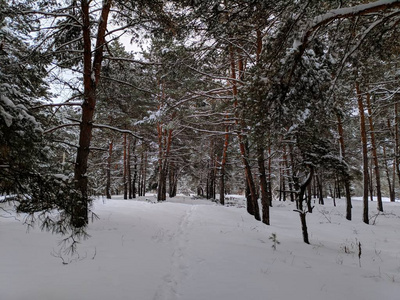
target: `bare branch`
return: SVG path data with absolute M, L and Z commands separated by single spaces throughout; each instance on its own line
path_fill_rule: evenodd
M 62 128 L 68 127 L 79 126 L 80 126 L 80 123 L 70 123 L 68 124 L 63 124 L 47 130 L 43 132 L 45 133 L 44 134 L 52 133 L 53 132 Z
M 243 84 L 243 81 L 242 81 L 238 79 L 234 79 L 229 77 L 217 75 L 209 74 L 195 68 L 189 65 L 185 64 L 188 68 L 198 73 L 211 78 L 213 79 L 217 79 L 229 81 L 230 82 L 235 81 L 235 82 Z
M 104 60 L 105 59 L 116 61 L 123 61 L 128 62 L 135 63 L 143 65 L 162 65 L 161 63 L 151 62 L 146 62 L 138 60 L 122 57 L 104 56 Z
M 73 102 L 66 102 L 62 103 L 58 103 L 52 104 L 54 103 L 48 104 L 46 104 L 34 107 L 31 109 L 39 109 L 47 107 L 52 107 L 69 106 L 81 106 L 82 104 L 83 103 Z
M 69 146 L 74 148 L 78 148 L 78 145 L 73 144 L 60 140 L 51 140 L 54 142 L 61 143 Z
M 156 96 L 157 94 L 151 91 L 140 88 L 136 86 L 125 81 L 120 80 L 106 76 L 101 76 L 101 78 L 109 80 L 122 84 L 126 85 L 140 91 L 151 94 L 151 95 Z

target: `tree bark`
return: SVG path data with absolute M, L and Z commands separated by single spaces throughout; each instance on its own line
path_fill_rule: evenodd
M 266 176 L 265 163 L 264 150 L 262 146 L 263 145 L 258 145 L 257 152 L 258 153 L 257 157 L 259 176 L 261 192 L 262 215 L 262 222 L 266 224 L 266 225 L 270 225 L 270 216 L 269 211 L 270 205 L 270 201 L 268 193 L 268 187 L 266 179 L 268 177 Z
M 360 126 L 361 138 L 363 158 L 363 185 L 364 183 L 363 192 L 363 222 L 369 225 L 368 206 L 368 187 L 369 183 L 368 164 L 368 155 L 367 142 L 366 131 L 365 118 L 363 100 L 359 86 L 358 82 L 356 82 L 356 89 L 360 119 Z
M 107 199 L 111 199 L 111 161 L 113 149 L 113 141 L 110 141 L 109 144 L 109 151 L 107 161 L 107 173 L 106 178 L 107 176 L 106 183 L 106 197 Z
M 309 244 L 309 239 L 306 218 L 307 211 L 303 210 L 303 202 L 305 198 L 305 193 L 308 186 L 311 182 L 314 174 L 314 167 L 310 165 L 309 167 L 310 171 L 307 178 L 306 179 L 300 186 L 300 190 L 298 194 L 298 201 L 299 205 L 298 210 L 295 210 L 299 213 L 301 224 L 302 229 L 303 241 L 307 244 Z
M 352 217 L 352 208 L 351 199 L 350 184 L 349 175 L 347 174 L 342 176 L 342 179 L 344 183 L 346 199 L 346 219 L 351 221 Z M 346 160 L 346 152 L 344 140 L 344 135 L 343 124 L 341 118 L 339 114 L 337 114 L 338 126 L 339 138 L 341 154 L 341 159 Z
M 385 171 L 387 179 L 389 192 L 390 202 L 395 202 L 394 188 L 393 187 L 390 176 L 389 167 L 387 162 L 386 147 L 387 146 L 383 145 L 383 156 L 385 164 Z
M 368 116 L 370 131 L 371 143 L 372 151 L 374 166 L 374 170 L 376 182 L 377 204 L 377 210 L 383 212 L 382 196 L 381 191 L 381 186 L 380 171 L 378 159 L 376 143 L 375 138 L 374 126 L 372 117 L 372 113 L 370 97 L 370 93 L 367 93 L 367 98 L 366 96 L 367 104 Z
M 247 209 L 250 214 L 254 215 L 255 219 L 261 220 L 258 204 L 258 200 L 256 194 L 255 186 L 252 174 L 251 167 L 248 161 L 248 152 L 246 151 L 246 147 L 242 131 L 244 124 L 240 124 L 237 120 L 235 125 L 239 125 L 240 128 L 237 133 L 239 141 L 239 146 L 243 164 L 245 171 L 245 176 L 249 191 L 250 197 L 251 197 L 248 202 Z M 238 106 L 238 92 L 236 80 L 236 66 L 234 50 L 232 44 L 229 46 L 230 64 L 231 68 L 232 90 L 234 101 L 234 105 L 236 113 L 236 118 L 238 121 L 239 117 L 237 110 Z M 241 59 L 239 59 L 239 77 L 243 75 L 243 64 Z
M 134 171 L 132 183 L 132 197 L 135 198 L 136 198 L 137 190 L 136 185 L 138 174 L 138 160 L 136 152 L 136 144 L 137 142 L 135 138 L 134 140 L 133 146 L 134 162 Z
M 83 77 L 84 99 L 82 106 L 82 116 L 80 126 L 79 141 L 74 171 L 75 189 L 80 193 L 72 208 L 71 225 L 76 228 L 85 227 L 88 223 L 88 206 L 89 202 L 88 191 L 88 180 L 87 175 L 89 151 L 92 137 L 93 121 L 96 103 L 96 90 L 100 78 L 101 66 L 103 59 L 103 51 L 105 43 L 105 35 L 107 27 L 108 18 L 112 0 L 104 1 L 98 27 L 96 45 L 94 52 L 94 57 L 92 62 L 91 30 L 90 25 L 90 10 L 89 5 L 90 1 L 86 0 L 81 0 L 82 18 L 82 22 L 83 48 Z
M 142 181 L 142 196 L 145 196 L 146 194 L 146 190 L 147 172 L 147 164 L 148 156 L 147 149 L 146 147 L 144 154 L 143 168 Z
M 395 104 L 395 133 L 394 131 L 395 137 L 395 166 L 396 172 L 398 179 L 399 185 L 400 187 L 400 132 L 399 134 L 400 119 L 398 105 L 399 105 L 397 101 Z
M 229 143 L 229 126 L 227 125 L 226 124 L 225 129 L 224 143 L 221 161 L 220 170 L 220 187 L 219 196 L 220 194 L 219 200 L 221 205 L 225 205 L 225 168 L 227 160 L 227 155 Z M 225 117 L 228 118 L 228 116 Z
M 123 139 L 123 189 L 124 193 L 123 197 L 125 200 L 128 199 L 128 193 L 127 174 L 127 136 L 125 132 Z
M 323 192 L 323 187 L 322 182 L 321 175 L 317 173 L 316 177 L 317 181 L 318 193 L 319 204 L 324 205 Z
M 142 178 L 144 171 L 144 153 L 143 148 L 141 153 L 140 160 L 140 165 L 138 177 L 138 195 L 139 197 L 142 196 L 142 190 L 143 192 L 142 183 Z
M 133 198 L 132 193 L 132 181 L 131 162 L 131 139 L 128 139 L 127 152 L 127 176 L 128 194 L 128 199 L 132 199 Z

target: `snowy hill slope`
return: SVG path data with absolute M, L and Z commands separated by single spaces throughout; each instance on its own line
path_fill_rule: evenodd
M 307 214 L 311 245 L 307 245 L 302 242 L 299 218 L 291 202 L 275 202 L 271 212 L 271 226 L 266 226 L 252 218 L 244 208 L 220 206 L 206 200 L 195 200 L 183 196 L 165 203 L 151 203 L 146 201 L 108 200 L 96 200 L 94 210 L 101 218 L 89 226 L 90 239 L 82 242 L 78 249 L 78 255 L 70 257 L 59 252 L 58 242 L 61 238 L 36 229 L 26 232 L 26 228 L 21 223 L 23 216 L 17 216 L 19 222 L 5 212 L 1 212 L 0 223 L 0 299 L 5 300 L 68 300 L 72 299 L 93 300 L 111 299 L 160 300 L 213 300 L 306 299 L 353 299 L 399 299 L 400 291 L 400 203 L 384 203 L 385 214 L 377 216 L 374 226 L 361 223 L 361 201 L 354 201 L 354 221 L 346 221 L 344 217 L 344 203 L 339 201 L 337 208 L 328 202 L 325 206 L 317 206 L 312 214 Z M 279 243 L 274 251 L 271 237 L 274 232 Z M 358 244 L 362 243 L 360 261 Z M 371 208 L 371 215 L 375 213 L 375 208 Z

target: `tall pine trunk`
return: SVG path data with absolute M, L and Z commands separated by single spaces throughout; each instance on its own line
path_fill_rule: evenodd
M 367 93 L 367 98 L 366 96 L 367 104 L 368 116 L 370 131 L 370 133 L 372 152 L 374 166 L 374 170 L 376 182 L 377 204 L 377 210 L 383 212 L 382 196 L 381 191 L 381 186 L 380 171 L 377 152 L 377 148 L 375 138 L 374 125 L 372 117 L 372 113 L 370 97 L 370 93 Z M 372 183 L 372 179 L 371 177 L 371 181 Z
M 226 124 L 225 129 L 224 143 L 221 161 L 220 170 L 220 182 L 219 201 L 221 205 L 225 205 L 225 170 L 227 159 L 227 155 L 229 143 L 229 126 L 227 125 Z M 228 116 L 225 117 L 228 118 Z
M 113 141 L 110 141 L 109 144 L 109 148 L 107 161 L 107 165 L 106 184 L 106 197 L 107 199 L 111 199 L 111 166 L 113 147 Z
M 399 105 L 397 101 L 394 105 L 395 115 L 395 122 L 394 126 L 395 128 L 394 132 L 395 136 L 395 166 L 396 172 L 398 179 L 399 185 L 400 187 L 400 136 L 399 129 L 400 123 L 399 108 L 398 110 Z
M 368 155 L 367 142 L 366 129 L 364 109 L 363 100 L 361 92 L 358 84 L 356 81 L 356 91 L 357 95 L 358 107 L 360 118 L 360 123 L 361 141 L 362 145 L 363 163 L 363 221 L 364 223 L 369 224 L 368 207 L 368 189 L 369 185 L 368 162 Z
M 245 140 L 242 131 L 244 127 L 243 119 L 239 117 L 238 110 L 238 92 L 236 78 L 236 64 L 234 51 L 232 43 L 229 47 L 230 62 L 232 85 L 232 91 L 234 100 L 234 104 L 236 115 L 237 120 L 241 119 L 241 122 L 236 121 L 236 123 L 240 128 L 237 133 L 239 141 L 239 147 L 241 156 L 245 171 L 245 176 L 247 184 L 249 191 L 249 196 L 248 200 L 247 209 L 250 214 L 254 215 L 255 219 L 261 220 L 258 204 L 257 194 L 249 161 L 249 154 L 246 150 Z M 239 79 L 243 72 L 243 63 L 241 59 L 239 59 L 238 67 L 239 69 Z
M 128 139 L 127 152 L 127 176 L 128 194 L 128 198 L 131 199 L 133 198 L 132 193 L 132 181 L 131 162 L 131 139 Z
M 137 141 L 138 140 L 134 139 L 133 147 L 134 163 L 134 170 L 132 184 L 132 198 L 136 198 L 137 190 L 136 185 L 138 174 L 138 160 L 136 152 L 136 145 Z
M 342 177 L 343 183 L 344 183 L 346 199 L 346 219 L 351 221 L 352 217 L 352 209 L 351 198 L 350 185 L 349 174 L 343 174 Z M 338 125 L 339 139 L 340 145 L 341 159 L 346 160 L 346 152 L 344 140 L 344 135 L 343 126 L 341 118 L 339 114 L 337 114 Z
M 71 225 L 77 228 L 85 227 L 88 223 L 88 209 L 89 205 L 88 188 L 88 179 L 87 175 L 88 167 L 88 161 L 92 136 L 93 120 L 96 103 L 96 93 L 97 87 L 100 77 L 102 61 L 103 61 L 103 51 L 105 43 L 105 35 L 107 28 L 108 18 L 112 0 L 104 1 L 101 11 L 97 33 L 96 45 L 94 51 L 94 57 L 92 63 L 92 50 L 90 10 L 89 5 L 90 1 L 86 0 L 81 1 L 83 47 L 83 77 L 84 99 L 82 106 L 82 116 L 80 124 L 79 140 L 75 165 L 74 172 L 75 189 L 78 191 L 79 195 L 72 207 Z
M 127 172 L 127 135 L 125 132 L 123 139 L 123 193 L 124 193 L 123 197 L 125 200 L 128 199 L 128 191 Z
M 259 176 L 260 186 L 261 192 L 262 214 L 262 222 L 266 224 L 266 225 L 270 225 L 270 214 L 269 216 L 270 201 L 267 179 L 265 167 L 265 162 L 264 151 L 263 146 L 259 144 L 257 148 L 257 157 Z

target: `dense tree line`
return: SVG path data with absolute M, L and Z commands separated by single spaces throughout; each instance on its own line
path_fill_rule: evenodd
M 274 201 L 294 201 L 302 223 L 304 239 L 308 243 L 306 215 L 313 210 L 313 198 L 323 205 L 327 196 L 346 199 L 346 218 L 351 221 L 351 195 L 364 194 L 364 223 L 369 223 L 369 197 L 376 196 L 378 211 L 383 211 L 382 197 L 396 198 L 400 183 L 398 81 L 397 67 L 400 1 L 292 1 L 211 0 L 203 1 L 134 1 L 106 0 L 21 1 L 0 1 L 0 93 L 1 138 L 0 167 L 2 193 L 17 201 L 19 210 L 32 213 L 41 212 L 41 224 L 57 232 L 82 233 L 88 222 L 92 196 L 122 193 L 127 200 L 156 190 L 158 201 L 164 201 L 179 191 L 213 199 L 224 205 L 226 193 L 242 193 L 246 195 L 248 212 L 266 224 L 270 224 L 270 209 Z M 130 40 L 136 52 L 125 49 L 124 40 Z M 48 214 L 56 209 L 60 215 Z

